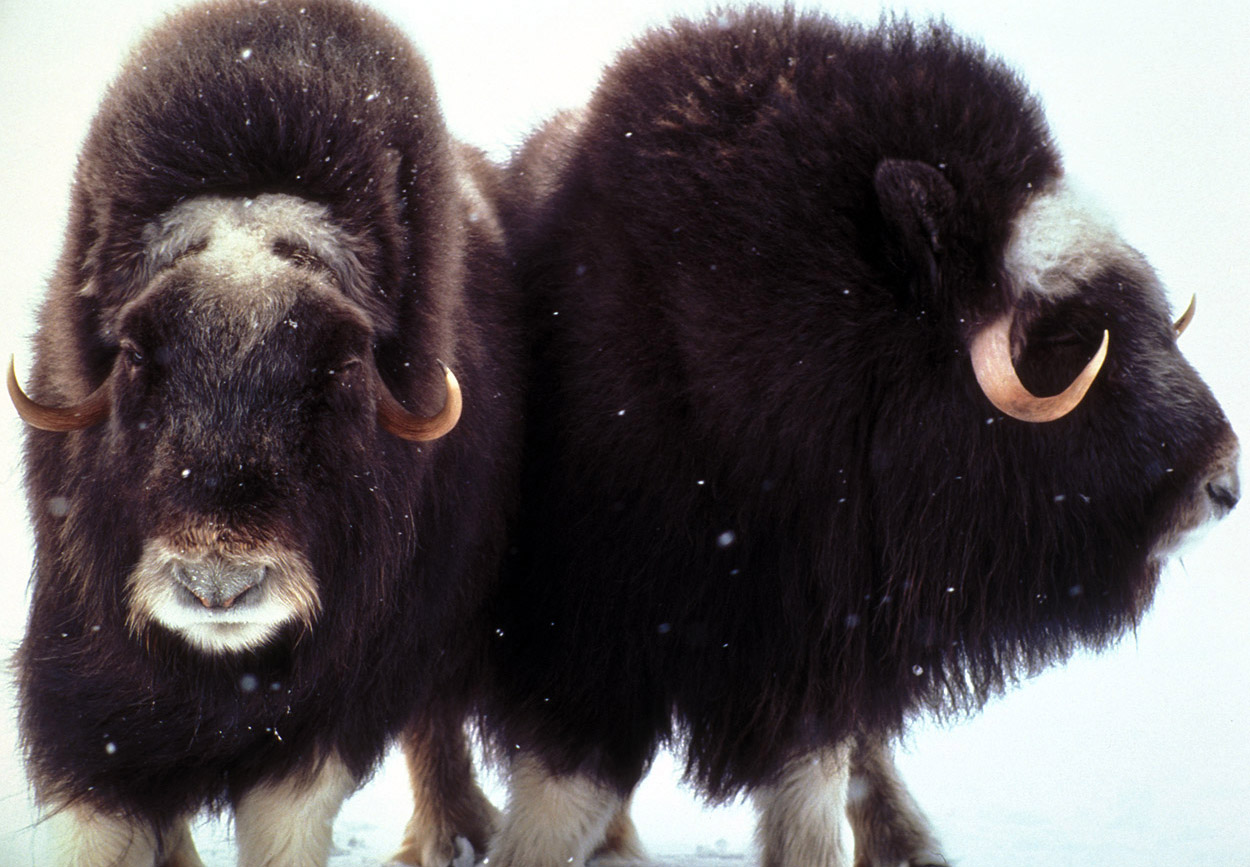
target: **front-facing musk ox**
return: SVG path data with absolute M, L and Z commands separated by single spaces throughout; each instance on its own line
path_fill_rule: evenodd
M 864 30 L 817 17 L 750 10 L 652 32 L 619 57 L 583 113 L 559 118 L 532 140 L 510 170 L 518 193 L 507 210 L 538 339 L 520 531 L 498 610 L 497 679 L 488 725 L 514 757 L 509 811 L 490 857 L 495 867 L 578 865 L 600 845 L 627 854 L 635 845 L 622 805 L 662 741 L 684 746 L 690 779 L 713 800 L 749 791 L 760 810 L 760 838 L 767 867 L 848 865 L 840 824 L 849 814 L 857 866 L 944 864 L 939 844 L 894 771 L 888 744 L 914 713 L 974 708 L 1016 676 L 1119 637 L 1149 606 L 1163 559 L 1185 532 L 1237 503 L 1236 440 L 1215 399 L 1181 355 L 1162 287 L 1148 265 L 1067 182 L 1038 105 L 1011 71 L 943 26 L 889 22 Z
M 482 653 L 469 638 L 483 633 L 481 605 L 494 580 L 519 447 L 518 312 L 505 274 L 500 226 L 487 196 L 495 184 L 486 163 L 448 138 L 424 63 L 388 22 L 349 1 L 228 1 L 189 8 L 160 27 L 135 50 L 90 128 L 78 170 L 64 251 L 42 308 L 27 398 L 10 373 L 10 391 L 28 424 L 27 484 L 37 539 L 33 607 L 19 658 L 21 721 L 31 780 L 54 828 L 64 865 L 198 865 L 186 819 L 204 806 L 233 808 L 242 865 L 323 864 L 339 803 L 375 765 L 391 737 L 405 730 L 419 802 L 404 856 L 427 867 L 450 860 L 454 833 L 484 848 L 493 816 L 472 782 L 461 727 Z

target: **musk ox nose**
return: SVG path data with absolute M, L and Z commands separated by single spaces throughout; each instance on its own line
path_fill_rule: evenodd
M 262 566 L 242 566 L 226 562 L 202 561 L 195 562 L 184 561 L 174 564 L 172 572 L 175 580 L 205 608 L 223 610 L 231 608 L 259 588 L 265 577 L 266 568 Z
M 1231 511 L 1239 501 L 1239 478 L 1235 470 L 1230 470 L 1206 482 L 1206 492 L 1221 514 Z
M 1222 516 L 1233 509 L 1239 501 L 1240 495 L 1239 475 L 1237 471 L 1238 449 L 1234 447 L 1230 453 L 1216 465 L 1205 484 L 1205 490 L 1216 510 L 1218 515 Z

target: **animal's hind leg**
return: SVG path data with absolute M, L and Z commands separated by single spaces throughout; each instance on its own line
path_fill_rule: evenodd
M 755 789 L 753 796 L 760 815 L 757 833 L 762 853 L 762 867 L 845 867 L 848 863 L 844 838 L 851 749 L 848 744 L 817 750 L 789 761 L 781 770 L 771 784 Z
M 855 867 L 945 867 L 947 862 L 927 820 L 908 791 L 896 770 L 891 750 L 884 739 L 864 737 L 857 742 L 852 755 L 850 786 L 847 812 L 855 838 Z
M 189 821 L 181 820 L 171 830 L 163 842 L 165 854 L 162 860 L 158 861 L 159 867 L 204 867 L 203 863 L 198 854 L 191 835 Z
M 408 765 L 414 802 L 413 814 L 407 825 L 401 847 L 391 860 L 416 867 L 448 867 L 456 856 L 455 838 L 464 837 L 479 855 L 484 854 L 499 821 L 499 812 L 484 795 L 477 783 L 468 743 L 459 721 L 452 723 L 414 726 L 404 734 L 401 744 Z

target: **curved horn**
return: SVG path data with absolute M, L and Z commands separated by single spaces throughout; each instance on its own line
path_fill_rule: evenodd
M 1189 325 L 1193 318 L 1196 307 L 1196 295 L 1192 295 L 1189 304 L 1178 320 L 1174 324 L 1175 337 L 1179 338 Z
M 20 417 L 32 427 L 51 432 L 65 432 L 79 430 L 93 426 L 108 417 L 110 409 L 110 398 L 107 380 L 82 402 L 74 406 L 63 408 L 47 407 L 37 403 L 24 393 L 17 381 L 14 360 L 11 356 L 7 379 L 8 391 Z
M 458 381 L 450 369 L 445 366 L 446 398 L 442 410 L 433 417 L 427 418 L 410 413 L 404 408 L 379 379 L 380 386 L 377 411 L 378 423 L 385 430 L 403 439 L 420 442 L 433 440 L 443 436 L 454 428 L 460 418 L 462 407 L 462 397 Z
M 1007 314 L 976 332 L 970 342 L 970 352 L 974 373 L 982 390 L 993 405 L 1005 414 L 1022 421 L 1038 423 L 1056 420 L 1072 411 L 1084 397 L 1097 375 L 1106 357 L 1110 335 L 1105 329 L 1099 350 L 1072 383 L 1060 394 L 1050 397 L 1039 398 L 1030 393 L 1020 381 L 1012 363 L 1010 348 L 1010 335 L 1013 319 L 1013 313 Z

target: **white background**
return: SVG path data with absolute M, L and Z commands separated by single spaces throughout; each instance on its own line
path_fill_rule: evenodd
M 1250 640 L 1250 570 L 1240 546 L 1250 533 L 1250 508 L 1243 507 L 1175 561 L 1144 624 L 1108 654 L 1077 659 L 1026 684 L 976 717 L 948 728 L 920 727 L 907 741 L 899 762 L 959 867 L 1143 867 L 1147 865 L 1250 865 Z M 1040 4 L 951 0 L 894 6 L 917 15 L 942 14 L 1018 67 L 1044 101 L 1069 171 L 1116 216 L 1125 236 L 1151 258 L 1180 308 L 1195 291 L 1200 311 L 1182 344 L 1243 435 L 1250 435 L 1250 313 L 1245 305 L 1250 270 L 1250 5 L 1238 0 L 1162 4 L 1065 0 Z M 0 354 L 16 351 L 19 370 L 27 370 L 32 315 L 59 251 L 75 154 L 104 89 L 136 35 L 174 4 L 163 1 L 82 4 L 65 0 L 0 0 Z M 544 116 L 584 101 L 603 67 L 630 36 L 681 11 L 699 13 L 703 2 L 624 0 L 614 5 L 576 0 L 455 3 L 382 3 L 428 54 L 452 131 L 502 160 Z M 751 847 L 752 815 L 742 804 L 707 812 L 677 782 L 666 758 L 644 785 L 634 812 L 651 853 L 684 863 L 732 863 L 694 853 L 746 856 Z M 32 546 L 20 483 L 19 421 L 0 406 L 0 654 L 8 658 L 22 633 Z M 393 755 L 380 775 L 348 803 L 337 825 L 335 867 L 378 864 L 397 842 L 407 810 L 403 771 Z M 45 863 L 17 752 L 11 684 L 7 675 L 0 693 L 0 867 Z M 217 821 L 197 831 L 209 867 L 232 864 L 228 825 Z M 849 0 L 825 8 L 850 18 L 876 20 L 880 5 Z

